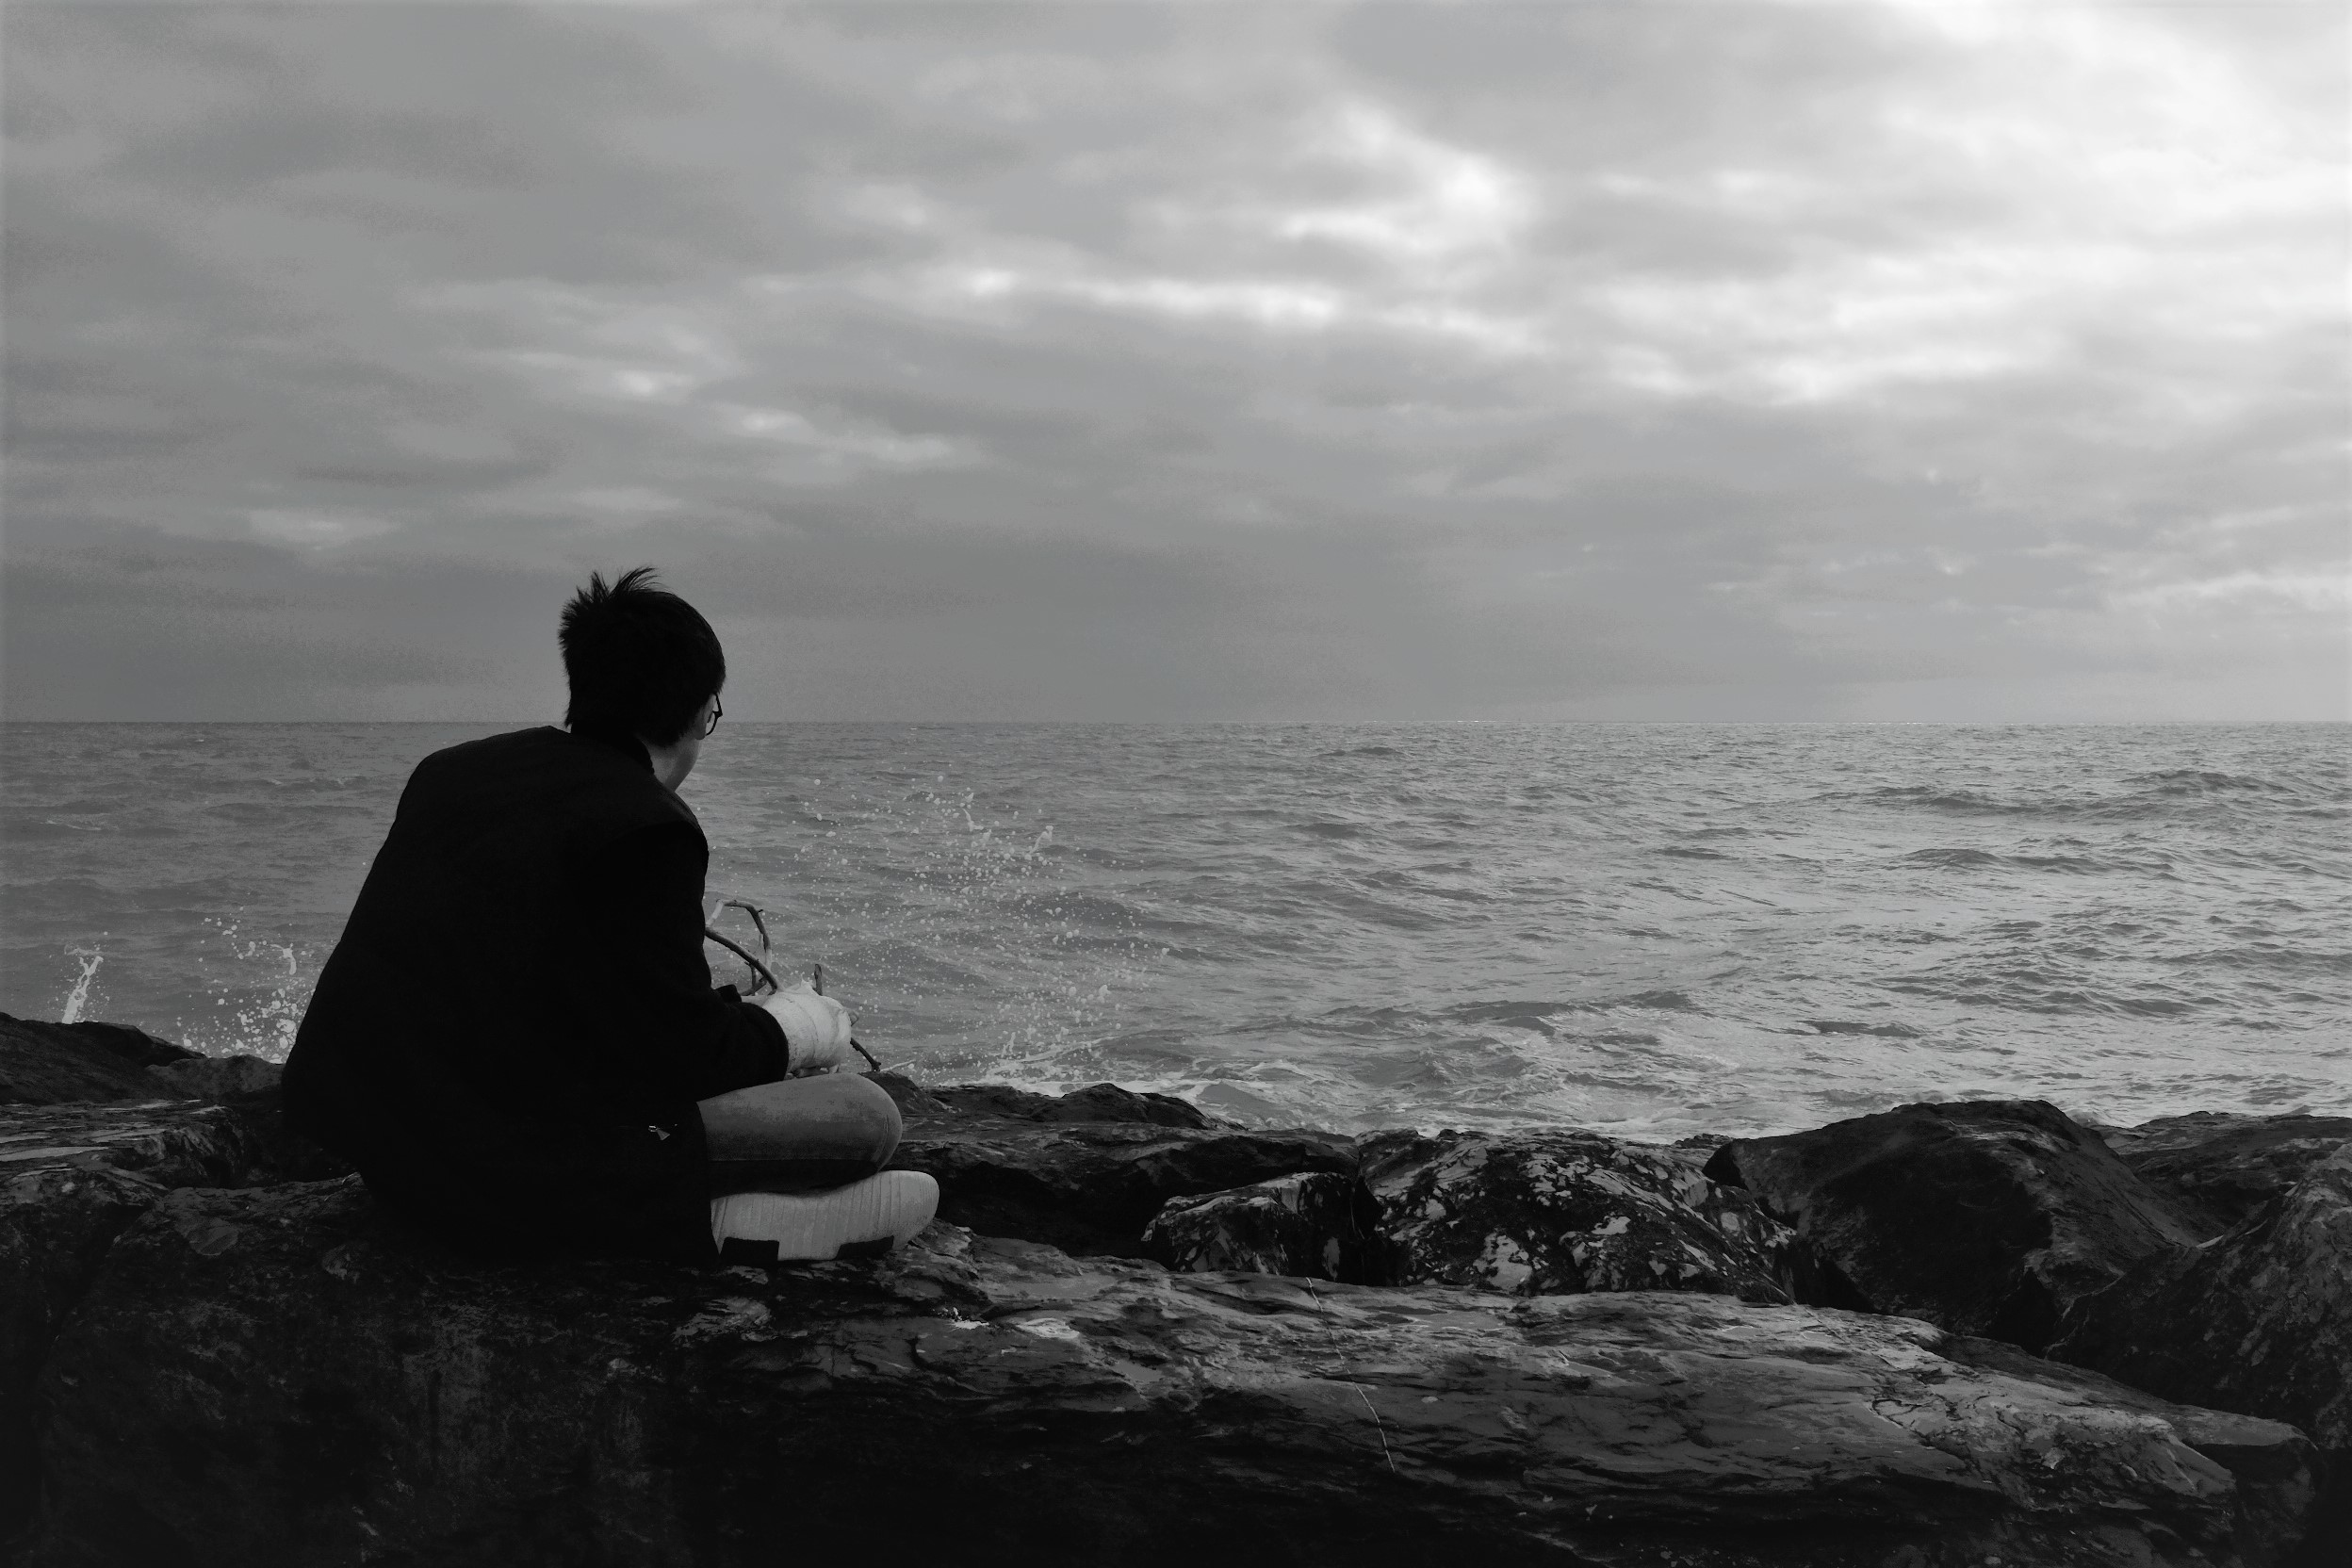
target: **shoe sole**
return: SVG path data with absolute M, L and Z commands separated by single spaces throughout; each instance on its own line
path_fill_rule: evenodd
M 918 1171 L 886 1171 L 838 1189 L 812 1193 L 738 1193 L 717 1200 L 714 1225 L 724 1254 L 731 1250 L 728 1242 L 743 1242 L 761 1249 L 772 1243 L 776 1262 L 833 1260 L 838 1257 L 878 1256 L 903 1244 L 928 1224 L 938 1209 L 939 1188 L 933 1177 Z

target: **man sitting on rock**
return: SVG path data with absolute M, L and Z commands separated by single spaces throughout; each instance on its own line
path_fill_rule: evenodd
M 720 718 L 725 656 L 705 617 L 638 568 L 610 586 L 596 574 L 563 612 L 560 641 L 571 695 L 564 723 L 463 743 L 419 763 L 301 1025 L 284 1082 L 291 1125 L 353 1162 L 381 1202 L 466 1249 L 498 1255 L 556 1250 L 765 1262 L 888 1250 L 929 1222 L 939 1192 L 927 1174 L 882 1170 L 902 1133 L 898 1110 L 879 1086 L 848 1074 L 850 1019 L 836 1001 L 798 989 L 755 1004 L 712 983 L 703 946 L 707 841 L 678 793 Z

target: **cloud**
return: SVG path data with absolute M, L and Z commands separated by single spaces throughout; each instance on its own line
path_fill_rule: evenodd
M 262 508 L 248 514 L 252 531 L 259 538 L 316 548 L 330 548 L 393 532 L 396 525 L 384 519 L 361 514 L 326 512 L 290 508 Z
M 2347 708 L 2344 20 L 2324 8 L 1871 4 L 1836 6 L 867 8 L 17 8 L 6 64 L 9 711 L 360 717 L 544 710 L 553 607 L 585 571 L 652 561 L 723 619 L 743 710 L 849 717 L 2341 716 Z
M 161 712 L 283 720 L 360 710 L 380 718 L 548 716 L 562 710 L 561 675 L 548 667 L 552 620 L 517 621 L 505 612 L 519 598 L 554 596 L 562 579 L 426 561 L 359 564 L 302 538 L 292 547 L 263 538 L 243 542 L 160 539 L 147 530 L 78 527 L 66 531 L 12 522 L 5 596 L 5 706 L 11 718 L 140 719 Z

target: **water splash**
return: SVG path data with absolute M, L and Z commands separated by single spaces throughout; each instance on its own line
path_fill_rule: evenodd
M 290 1052 L 306 1008 L 314 977 L 303 973 L 302 951 L 298 944 L 247 937 L 236 922 L 209 916 L 204 921 L 241 966 L 262 968 L 268 976 L 262 981 L 212 982 L 214 1010 L 221 1016 L 188 1044 L 213 1054 L 248 1054 L 281 1062 Z
M 81 960 L 80 972 L 65 998 L 58 1021 L 68 1024 L 81 1021 L 88 1004 L 92 980 L 104 958 L 103 951 L 95 947 L 74 947 L 67 949 L 68 955 Z
M 778 965 L 822 957 L 849 1005 L 873 1008 L 864 1024 L 886 1059 L 962 1077 L 988 1076 L 1044 1088 L 1095 1081 L 1113 1073 L 1102 1044 L 1126 1032 L 1131 1010 L 1153 983 L 1167 945 L 1111 888 L 1094 889 L 1059 842 L 1055 825 L 1002 798 L 989 799 L 941 776 L 891 788 L 840 789 L 822 794 L 746 794 L 712 834 L 717 841 L 778 841 L 780 852 L 728 855 L 729 891 L 757 890 L 777 926 Z M 742 971 L 730 958 L 720 966 L 730 978 Z

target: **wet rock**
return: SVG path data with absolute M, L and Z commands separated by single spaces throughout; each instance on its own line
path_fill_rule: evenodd
M 864 1074 L 870 1081 L 886 1091 L 905 1117 L 953 1115 L 953 1109 L 910 1077 L 895 1071 L 882 1070 Z
M 2207 1245 L 2154 1256 L 2077 1308 L 2051 1353 L 2164 1396 L 2291 1422 L 2311 1437 L 2325 1453 L 2326 1524 L 2352 1560 L 2352 1150 L 2343 1150 L 2310 1171 L 2283 1200 L 2262 1209 Z
M 2272 1116 L 2202 1112 L 2153 1120 L 2132 1128 L 2099 1128 L 2101 1136 L 2144 1181 L 2196 1214 L 2217 1233 L 2285 1196 L 2305 1175 L 2352 1140 L 2352 1118 L 2293 1113 Z
M 956 1114 L 1044 1122 L 1134 1122 L 1170 1127 L 1200 1129 L 1227 1126 L 1188 1102 L 1167 1095 L 1128 1089 L 1111 1083 L 1102 1083 L 1052 1097 L 1004 1085 L 980 1084 L 932 1087 L 928 1092 Z
M 168 1189 L 133 1171 L 49 1167 L 0 1177 L 0 1561 L 8 1561 L 8 1544 L 30 1520 L 37 1496 L 36 1409 L 31 1391 L 58 1327 L 81 1297 L 116 1237 Z
M 1708 1175 L 1752 1190 L 1775 1215 L 1792 1224 L 1822 1266 L 1808 1299 L 1927 1319 L 1950 1330 L 2002 1339 L 2037 1352 L 2049 1344 L 2069 1306 L 2105 1288 L 2140 1261 L 2203 1239 L 2207 1230 L 2141 1181 L 2099 1137 L 2041 1101 L 1914 1104 L 1785 1136 L 1732 1141 L 1707 1163 Z
M 2312 1557 L 2311 1547 L 2320 1546 L 2317 1487 L 2321 1459 L 2306 1434 L 2290 1423 L 2169 1400 L 2103 1375 L 2031 1355 L 2002 1341 L 1952 1334 L 1937 1347 L 1945 1357 L 1978 1370 L 2005 1372 L 2046 1384 L 2070 1388 L 2090 1399 L 2134 1411 L 2163 1412 L 2181 1441 L 2230 1471 L 2249 1502 L 2238 1545 L 2250 1559 L 2278 1560 L 2291 1568 L 2342 1568 L 2339 1559 Z M 2282 1432 L 2294 1432 L 2301 1443 L 2284 1442 Z
M 41 1104 L 152 1098 L 169 1090 L 151 1070 L 198 1059 L 198 1054 L 128 1026 L 92 1021 L 63 1023 L 18 1018 L 0 1012 L 0 1105 Z
M 1351 1173 L 1353 1140 L 1315 1132 L 1249 1133 L 1219 1123 L 1183 1101 L 1102 1084 L 1053 1097 L 1001 1085 L 920 1086 L 900 1074 L 877 1073 L 872 1079 L 890 1093 L 906 1121 L 894 1167 L 929 1171 L 942 1184 L 940 1217 L 988 1233 L 1043 1242 L 1081 1255 L 1147 1255 L 1142 1233 L 1166 1203 L 1302 1172 Z
M 185 1097 L 215 1102 L 231 1102 L 272 1098 L 279 1093 L 284 1072 L 284 1066 L 248 1054 L 219 1056 L 197 1056 L 154 1068 L 151 1072 L 172 1090 Z
M 1389 1250 L 1378 1225 L 1378 1213 L 1362 1183 L 1351 1174 L 1319 1172 L 1282 1177 L 1245 1187 L 1167 1202 L 1143 1234 L 1142 1253 L 1176 1270 L 1186 1272 L 1240 1271 L 1375 1284 L 1390 1282 Z
M 1252 1132 L 1140 1119 L 1078 1119 L 1066 1115 L 1009 1117 L 957 1108 L 952 1099 L 959 1090 L 930 1090 L 952 1107 L 945 1115 L 909 1115 L 893 1167 L 928 1171 L 941 1184 L 940 1218 L 989 1234 L 1042 1242 L 1079 1255 L 1144 1256 L 1143 1231 L 1169 1200 L 1195 1197 L 1302 1172 L 1353 1173 L 1355 1164 L 1353 1139 L 1313 1131 Z
M 226 1108 L 172 1101 L 0 1107 L 0 1542 L 23 1525 L 31 1507 L 34 1477 L 31 1386 L 58 1326 L 81 1296 L 117 1235 L 172 1186 L 236 1184 L 267 1166 L 268 1143 L 247 1118 Z
M 904 1116 L 1047 1122 L 1130 1122 L 1197 1129 L 1232 1128 L 1236 1125 L 1210 1116 L 1188 1102 L 1165 1094 L 1131 1090 L 1106 1081 L 1054 1097 L 998 1083 L 924 1086 L 901 1072 L 880 1071 L 866 1075 L 891 1095 Z
M 1374 1135 L 1362 1144 L 1363 1175 L 1378 1205 L 1398 1281 L 1443 1282 L 1532 1296 L 1590 1291 L 1690 1290 L 1777 1303 L 1792 1300 L 1796 1273 L 1788 1230 L 1766 1214 L 1753 1194 L 1708 1180 L 1688 1151 L 1620 1143 L 1590 1133 L 1443 1134 L 1434 1138 L 1400 1131 Z
M 142 1172 L 160 1186 L 244 1184 L 257 1176 L 270 1180 L 270 1152 L 263 1122 L 237 1107 L 177 1099 L 153 1098 L 145 1101 L 0 1107 L 0 1175 L 16 1176 L 52 1168 L 89 1170 L 107 1168 Z
M 1869 1568 L 1999 1560 L 2009 1568 L 2262 1568 L 2298 1525 L 2293 1481 L 2308 1446 L 2285 1426 L 2188 1410 L 2018 1356 L 2004 1364 L 1922 1323 L 1667 1292 L 1523 1298 L 1429 1286 L 1385 1290 L 1245 1274 L 1186 1275 L 936 1226 L 890 1260 L 773 1270 L 689 1270 L 645 1263 L 467 1265 L 388 1225 L 355 1183 L 170 1194 L 125 1233 L 57 1344 L 47 1376 L 50 1509 L 31 1563 L 335 1568 L 362 1561 L 742 1565 L 893 1558 L 959 1562 L 1193 1564 L 1204 1558 L 1361 1568 L 1365 1562 L 1608 1563 L 1623 1568 Z

